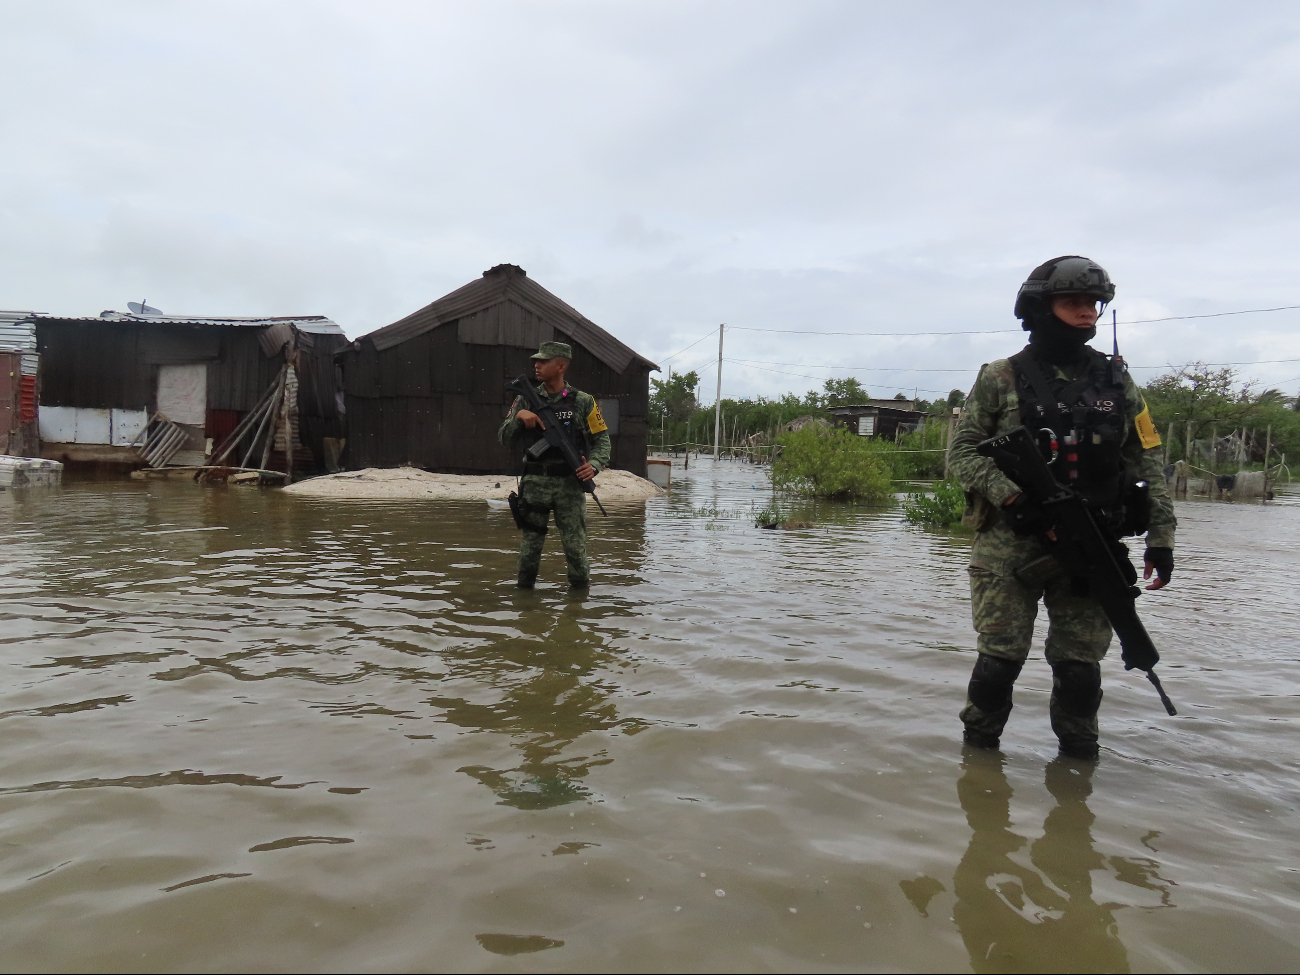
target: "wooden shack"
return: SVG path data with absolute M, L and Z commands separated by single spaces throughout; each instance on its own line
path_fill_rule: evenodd
M 40 359 L 38 421 L 41 456 L 71 464 L 131 468 L 144 466 L 145 429 L 160 413 L 182 431 L 184 442 L 166 455 L 169 465 L 203 465 L 213 445 L 219 445 L 264 398 L 284 369 L 287 354 L 293 356 L 297 394 L 293 466 L 297 470 L 326 468 L 324 439 L 343 435 L 332 355 L 348 343 L 339 326 L 324 316 L 250 318 L 170 316 L 149 308 L 144 313 L 107 311 L 94 318 L 32 317 Z M 285 471 L 283 443 L 272 467 Z
M 571 384 L 597 398 L 612 438 L 611 466 L 646 476 L 649 373 L 658 368 L 528 277 L 522 268 L 498 264 L 473 281 L 395 323 L 368 334 L 338 354 L 346 400 L 347 444 L 343 463 L 350 468 L 413 466 L 442 473 L 509 474 L 514 466 L 508 451 L 497 443 L 496 434 L 513 398 L 504 385 L 522 372 L 532 376 L 532 355 L 543 341 L 562 341 L 574 348 L 568 375 Z
M 915 431 L 924 423 L 927 414 L 913 410 L 914 401 L 902 400 L 871 400 L 866 403 L 832 408 L 828 411 L 831 416 L 833 426 L 844 428 L 861 436 L 894 439 L 901 435 Z

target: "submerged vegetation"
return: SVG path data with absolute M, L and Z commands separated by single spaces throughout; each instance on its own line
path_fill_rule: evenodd
M 902 504 L 903 518 L 910 524 L 947 527 L 960 521 L 965 507 L 965 494 L 959 483 L 952 479 L 936 482 L 933 488 L 933 494 L 929 495 L 923 490 L 911 490 Z
M 846 430 L 809 426 L 800 430 L 781 434 L 777 441 L 782 449 L 772 468 L 772 481 L 776 488 L 816 497 L 878 503 L 887 499 L 891 492 L 891 467 L 881 456 L 880 442 L 858 436 Z

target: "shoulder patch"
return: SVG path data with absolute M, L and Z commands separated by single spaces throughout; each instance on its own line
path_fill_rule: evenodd
M 1135 419 L 1135 425 L 1139 438 L 1144 449 L 1150 449 L 1162 445 L 1162 440 L 1150 415 L 1149 409 L 1144 401 L 1142 410 Z
M 593 398 L 591 411 L 587 417 L 587 423 L 590 434 L 598 434 L 607 431 L 608 427 L 604 420 L 597 403 Z

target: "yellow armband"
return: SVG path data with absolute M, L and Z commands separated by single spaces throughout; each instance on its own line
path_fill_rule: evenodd
M 604 420 L 597 403 L 593 399 L 593 407 L 587 418 L 587 423 L 590 433 L 594 435 L 607 431 L 608 427 Z
M 1162 440 L 1150 416 L 1149 408 L 1144 402 L 1142 410 L 1135 419 L 1135 426 L 1143 448 L 1150 449 L 1162 445 Z

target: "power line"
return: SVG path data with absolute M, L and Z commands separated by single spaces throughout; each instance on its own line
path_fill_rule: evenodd
M 661 361 L 666 362 L 678 356 L 711 336 L 713 331 L 717 331 L 716 327 L 708 333 L 678 352 L 663 359 Z
M 979 335 L 992 335 L 1019 332 L 1021 328 L 982 330 L 898 332 L 817 331 L 731 326 L 735 330 L 801 335 L 884 337 Z M 1193 320 L 1300 309 L 1300 305 L 1291 305 L 1266 308 L 1248 309 L 1191 315 L 1169 316 L 1151 319 L 1127 320 L 1116 324 L 1130 325 Z
M 729 358 L 723 361 L 754 366 L 771 365 L 806 368 L 829 369 L 833 370 L 840 369 L 857 372 L 886 372 L 963 373 L 978 370 L 976 366 L 940 369 L 924 367 L 862 367 L 836 364 L 829 365 L 734 359 Z M 1206 366 L 1232 366 L 1300 362 L 1300 358 L 1227 362 L 1204 362 L 1199 364 Z M 1168 369 L 1175 368 L 1169 365 L 1141 365 L 1127 364 L 1129 369 Z
M 943 336 L 962 335 L 991 335 L 1023 331 L 1019 328 L 1009 329 L 953 331 L 897 332 L 816 331 L 730 326 L 735 330 L 803 335 L 883 337 Z
M 967 372 L 976 367 L 968 367 L 948 369 L 918 368 L 907 367 L 901 368 L 875 367 L 862 367 L 842 365 L 819 365 L 800 363 L 773 362 L 761 360 L 726 359 L 726 361 L 742 364 L 757 365 L 781 365 L 808 368 L 831 369 L 844 369 L 857 372 L 932 372 L 940 373 Z
M 1139 324 L 1223 317 L 1235 315 L 1265 313 L 1300 309 L 1299 305 L 1254 309 L 1248 309 L 1216 313 L 1209 313 L 1197 315 L 1172 316 L 1160 318 L 1120 322 L 1117 324 Z
M 1201 362 L 1200 365 L 1209 366 L 1230 366 L 1300 362 L 1300 358 L 1292 358 L 1290 359 L 1264 360 L 1229 362 Z M 1130 365 L 1129 368 L 1148 369 L 1160 369 L 1175 368 L 1169 365 L 1153 366 Z
M 724 358 L 723 362 L 729 362 L 735 364 L 745 364 L 762 371 L 772 372 L 776 374 L 808 379 L 815 381 L 822 381 L 827 377 L 813 376 L 787 372 L 754 365 L 743 360 L 739 360 Z M 947 395 L 951 390 L 938 390 L 913 387 L 919 391 Z M 837 367 L 817 367 L 820 368 L 839 368 Z M 884 385 L 891 385 L 887 383 Z

